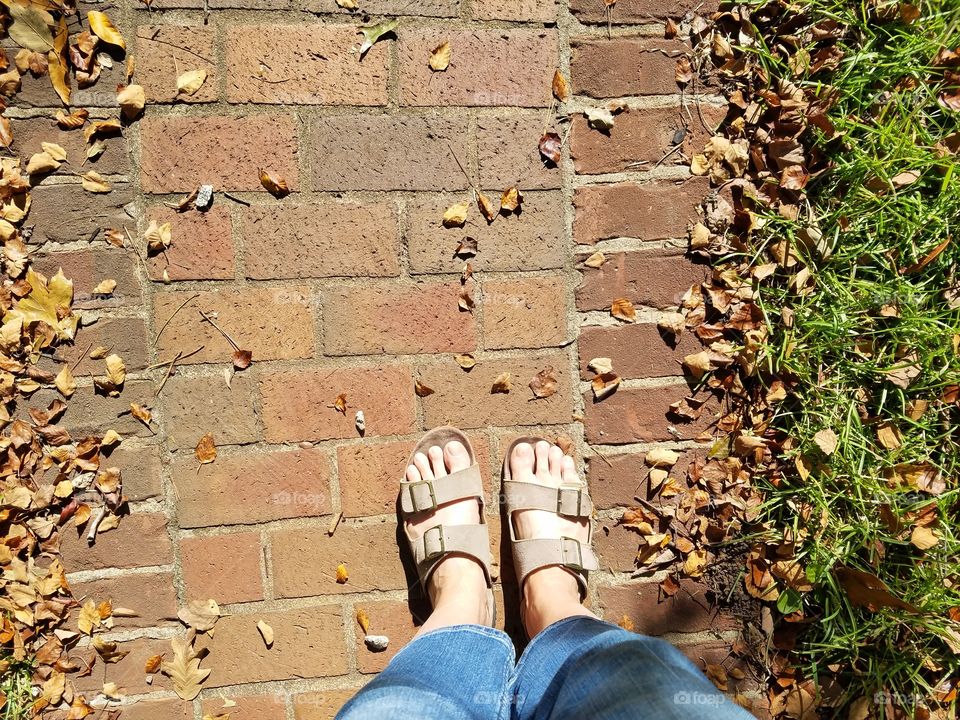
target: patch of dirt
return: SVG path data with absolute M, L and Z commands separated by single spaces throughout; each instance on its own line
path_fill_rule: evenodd
M 707 566 L 704 577 L 713 595 L 718 608 L 730 612 L 738 618 L 759 624 L 761 603 L 746 592 L 743 580 L 745 569 L 745 558 L 750 546 L 744 541 L 720 547 L 714 561 Z

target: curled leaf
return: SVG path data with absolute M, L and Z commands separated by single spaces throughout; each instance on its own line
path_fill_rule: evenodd
M 87 15 L 91 30 L 94 34 L 106 43 L 126 49 L 126 44 L 121 34 L 114 25 L 110 19 L 105 13 L 97 11 L 90 11 Z
M 396 30 L 400 21 L 396 19 L 395 19 L 376 24 L 372 26 L 360 27 L 359 30 L 364 36 L 364 40 L 359 49 L 359 54 L 361 60 L 369 49 L 383 36 Z
M 432 50 L 429 60 L 429 66 L 433 71 L 438 72 L 445 71 L 449 65 L 451 57 L 451 47 L 449 41 L 445 41 Z
M 556 69 L 552 80 L 552 93 L 558 102 L 564 102 L 569 98 L 570 94 L 569 84 L 559 69 Z
M 206 464 L 214 462 L 217 456 L 217 450 L 212 433 L 208 432 L 201 437 L 195 448 L 194 454 L 200 464 Z
M 275 197 L 280 198 L 284 197 L 290 193 L 286 180 L 280 176 L 263 169 L 258 169 L 259 177 L 262 186 Z
M 197 69 L 184 72 L 177 77 L 176 83 L 177 93 L 189 96 L 194 95 L 204 83 L 207 77 L 207 72 L 202 69 Z
M 462 201 L 447 208 L 443 216 L 443 225 L 449 228 L 458 227 L 462 227 L 466 221 L 467 214 L 469 209 L 469 203 L 466 201 Z
M 523 199 L 521 193 L 517 187 L 513 186 L 503 191 L 501 199 L 501 212 L 506 213 L 517 212 L 521 205 Z
M 541 399 L 549 397 L 555 394 L 558 391 L 559 385 L 553 366 L 548 366 L 537 373 L 537 374 L 529 384 L 531 390 L 537 399 Z
M 497 376 L 491 388 L 491 394 L 506 394 L 510 392 L 512 384 L 511 380 L 511 376 L 509 372 L 504 372 Z
M 547 132 L 541 137 L 538 145 L 541 156 L 547 161 L 558 166 L 561 161 L 561 138 L 556 132 Z

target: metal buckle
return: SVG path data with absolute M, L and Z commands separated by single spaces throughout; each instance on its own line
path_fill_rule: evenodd
M 442 526 L 438 525 L 431 528 L 426 531 L 423 536 L 423 540 L 425 559 L 426 560 L 442 555 L 446 552 Z M 430 541 L 428 538 L 430 533 L 436 531 L 438 541 L 440 546 L 438 552 L 429 552 L 427 546 Z
M 561 554 L 564 566 L 582 572 L 584 571 L 581 545 L 579 541 L 573 538 L 565 536 L 561 536 Z M 572 562 L 567 559 L 568 553 L 568 540 L 576 548 L 577 562 Z
M 432 481 L 428 480 L 422 480 L 415 482 L 407 483 L 406 486 L 413 508 L 413 512 L 420 512 L 437 508 L 437 501 Z M 418 503 L 416 494 L 414 492 L 414 488 L 425 484 L 429 490 L 431 504 L 422 508 Z
M 557 505 L 556 512 L 561 515 L 576 516 L 581 516 L 582 504 L 582 488 L 569 488 L 559 487 L 557 495 Z M 566 513 L 562 512 L 564 492 L 575 492 L 577 499 L 577 508 L 575 513 Z

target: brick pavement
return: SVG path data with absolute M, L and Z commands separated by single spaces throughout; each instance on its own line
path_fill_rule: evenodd
M 652 442 L 691 448 L 705 424 L 685 425 L 666 415 L 667 406 L 687 393 L 678 360 L 695 346 L 686 337 L 676 350 L 665 345 L 653 323 L 706 270 L 683 257 L 686 229 L 707 187 L 673 156 L 661 164 L 685 113 L 672 73 L 681 40 L 663 40 L 663 18 L 683 16 L 690 1 L 619 0 L 608 18 L 600 0 L 573 0 L 568 8 L 546 0 L 362 1 L 363 12 L 402 19 L 396 38 L 379 42 L 358 63 L 356 27 L 365 16 L 317 0 L 155 0 L 114 4 L 111 14 L 128 38 L 150 103 L 143 121 L 127 129 L 92 166 L 115 183 L 110 195 L 82 194 L 71 175 L 56 173 L 35 190 L 32 214 L 41 269 L 63 268 L 75 281 L 86 320 L 98 319 L 64 355 L 79 358 L 88 341 L 120 350 L 131 376 L 120 399 L 103 398 L 82 387 L 64 421 L 69 428 L 114 427 L 127 438 L 111 459 L 121 466 L 133 513 L 89 550 L 75 537 L 64 541 L 65 562 L 76 590 L 140 612 L 119 622 L 111 634 L 130 641 L 131 654 L 86 680 L 91 689 L 113 679 L 137 701 L 123 717 L 148 720 L 215 715 L 229 697 L 231 720 L 327 719 L 411 637 L 424 611 L 396 554 L 394 500 L 402 461 L 424 428 L 454 422 L 472 435 L 487 482 L 495 489 L 504 448 L 519 432 L 572 437 L 598 504 L 597 544 L 605 568 L 592 578 L 591 603 L 612 620 L 630 616 L 637 630 L 671 637 L 696 659 L 729 664 L 734 622 L 710 611 L 703 586 L 688 581 L 674 600 L 659 602 L 656 577 L 630 579 L 637 539 L 614 521 L 644 483 L 643 455 Z M 193 705 L 176 699 L 165 676 L 144 679 L 142 662 L 180 631 L 175 610 L 189 600 L 211 596 L 225 607 L 204 665 L 214 670 Z M 11 111 L 20 154 L 30 154 L 40 138 L 70 145 L 77 137 L 49 129 L 53 92 L 26 75 L 19 110 Z M 439 224 L 444 207 L 468 197 L 473 183 L 492 198 L 512 184 L 524 192 L 523 212 L 487 225 L 472 206 L 468 228 L 449 230 Z M 107 247 L 100 229 L 123 226 L 142 233 L 150 219 L 172 223 L 174 242 L 167 255 L 143 261 L 132 251 Z M 461 262 L 452 251 L 467 232 L 478 239 L 474 314 L 457 311 Z M 589 399 L 586 362 L 607 355 L 625 380 L 618 392 L 600 404 Z M 198 316 L 199 307 L 254 355 L 254 365 L 226 382 L 231 346 Z M 209 212 L 175 213 L 167 206 L 203 181 L 221 191 Z M 572 81 L 571 123 L 556 124 L 549 85 L 556 66 Z M 591 129 L 577 110 L 612 100 L 626 106 L 608 135 Z M 391 643 L 382 655 L 367 652 L 353 617 L 361 606 Z M 536 143 L 546 126 L 566 135 L 561 167 L 544 167 Z M 76 98 L 99 116 L 112 115 L 112 75 Z M 532 401 L 525 385 L 546 366 L 554 366 L 561 390 L 551 398 Z M 177 73 L 202 67 L 210 76 L 197 95 L 174 103 Z M 258 167 L 285 176 L 293 193 L 281 201 L 262 191 Z M 205 432 L 213 432 L 220 455 L 198 471 L 191 449 Z M 607 311 L 616 297 L 627 297 L 639 307 L 639 324 L 621 325 Z M 430 50 L 445 39 L 454 49 L 450 69 L 433 75 L 426 66 Z M 200 347 L 154 397 L 165 371 L 147 366 Z M 154 432 L 122 413 L 134 401 L 154 407 Z M 106 276 L 119 281 L 113 300 L 91 299 L 88 291 Z M 695 119 L 681 147 L 687 154 L 708 135 Z M 515 380 L 510 395 L 489 393 L 494 378 L 507 370 Z M 277 641 L 267 650 L 254 627 L 261 618 L 273 627 Z M 581 260 L 599 248 L 609 258 L 600 270 L 587 268 Z M 478 364 L 467 374 L 452 359 L 473 352 Z M 366 414 L 366 437 L 360 438 L 353 422 L 357 408 Z M 346 585 L 333 581 L 340 561 L 351 571 Z M 413 392 L 417 378 L 436 392 L 422 399 Z M 331 406 L 341 392 L 348 398 L 346 417 Z M 722 115 L 707 103 L 700 110 L 714 122 Z M 338 513 L 344 516 L 332 537 L 327 530 Z M 498 598 L 511 607 L 513 587 Z

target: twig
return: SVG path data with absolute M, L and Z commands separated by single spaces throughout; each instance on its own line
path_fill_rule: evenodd
M 228 341 L 235 351 L 240 351 L 240 348 L 235 341 L 210 318 L 201 310 L 197 309 L 199 313 L 205 321 L 209 323 Z
M 159 368 L 167 365 L 176 360 L 176 358 L 170 360 L 166 360 L 156 363 L 145 368 L 145 370 L 151 370 Z M 179 360 L 185 359 L 197 353 L 205 347 L 202 345 L 196 349 L 186 354 L 180 354 Z
M 165 45 L 185 52 L 198 58 L 203 60 L 208 63 L 214 64 L 212 60 L 185 47 L 163 40 L 157 38 L 156 35 L 160 32 L 159 28 L 153 37 L 145 37 L 140 39 Z
M 477 189 L 467 172 L 464 168 L 449 142 L 448 140 L 447 144 L 453 157 L 459 168 L 460 168 L 468 182 L 471 188 L 475 190 Z
M 155 397 L 158 397 L 170 376 L 171 376 L 175 363 L 182 357 L 182 352 L 178 352 L 176 356 L 170 362 L 166 372 L 155 394 Z
M 188 303 L 200 295 L 196 293 L 182 302 L 169 318 L 165 322 L 158 332 L 156 337 L 154 343 L 158 341 L 162 333 L 179 311 Z
M 343 512 L 341 511 L 335 515 L 330 524 L 328 530 L 328 536 L 333 536 L 343 516 Z
M 70 370 L 71 374 L 76 368 L 84 359 L 91 348 L 93 344 L 92 340 L 84 351 L 80 356 L 78 360 L 71 366 Z
M 236 197 L 225 191 L 221 191 L 221 194 L 225 197 L 239 204 L 249 207 L 251 203 L 245 200 Z

